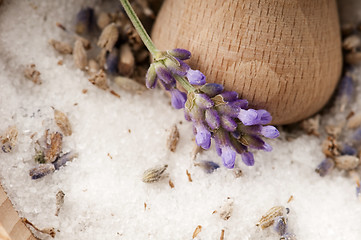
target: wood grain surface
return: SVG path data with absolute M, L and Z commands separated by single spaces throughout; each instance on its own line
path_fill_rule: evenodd
M 192 51 L 192 57 L 189 62 L 190 66 L 204 72 L 207 77 L 207 81 L 224 84 L 227 90 L 235 90 L 251 103 L 252 107 L 268 109 L 273 116 L 272 124 L 287 124 L 301 120 L 317 112 L 327 103 L 333 92 L 341 74 L 342 60 L 338 13 L 335 0 L 225 0 L 221 1 L 217 0 L 165 0 L 152 31 L 152 37 L 156 46 L 160 49 L 184 48 Z
M 14 208 L 10 200 L 7 196 L 0 183 L 0 240 L 37 240 L 30 231 L 21 220 L 18 214 Z

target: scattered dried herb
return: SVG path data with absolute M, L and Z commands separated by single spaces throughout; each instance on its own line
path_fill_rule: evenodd
M 169 165 L 163 165 L 163 166 L 152 168 L 151 168 L 147 170 L 143 173 L 142 181 L 146 183 L 152 183 L 157 182 L 161 179 L 162 179 L 164 173 L 168 166 Z
M 202 226 L 200 225 L 198 225 L 194 231 L 192 237 L 192 239 L 196 238 L 201 231 L 202 230 Z
M 40 78 L 40 72 L 36 69 L 36 65 L 35 64 L 31 64 L 27 66 L 26 67 L 24 71 L 24 75 L 27 79 L 31 80 L 34 84 L 41 84 L 42 82 Z
M 171 129 L 167 141 L 167 147 L 171 152 L 175 152 L 179 139 L 179 132 L 177 126 L 174 124 Z
M 61 208 L 62 208 L 62 207 L 64 203 L 64 199 L 65 193 L 61 190 L 59 190 L 56 195 L 56 209 L 55 216 L 58 216 Z
M 18 131 L 16 127 L 17 126 L 10 126 L 8 128 L 3 136 L 0 136 L 1 144 L 2 144 L 1 148 L 4 153 L 8 153 L 12 151 L 15 146 L 17 142 L 18 136 Z
M 72 134 L 72 130 L 70 122 L 67 116 L 62 112 L 54 108 L 53 107 L 54 113 L 54 118 L 56 123 L 62 132 L 65 136 L 69 136 Z

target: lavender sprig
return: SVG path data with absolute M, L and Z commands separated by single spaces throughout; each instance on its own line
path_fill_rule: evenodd
M 184 113 L 186 120 L 191 121 L 193 125 L 196 143 L 204 149 L 209 149 L 211 145 L 211 139 L 213 138 L 216 146 L 217 154 L 222 157 L 223 163 L 227 168 L 234 168 L 237 153 L 241 155 L 243 162 L 248 166 L 254 165 L 254 158 L 252 153 L 248 149 L 253 149 L 271 151 L 272 147 L 263 141 L 262 137 L 271 138 L 275 138 L 279 136 L 278 130 L 273 126 L 263 126 L 270 123 L 272 119 L 270 113 L 263 109 L 257 110 L 248 107 L 248 100 L 240 99 L 237 92 L 224 90 L 223 85 L 212 83 L 206 83 L 206 78 L 204 74 L 198 70 L 191 69 L 184 61 L 191 58 L 191 53 L 187 50 L 178 48 L 166 51 L 159 51 L 154 45 L 133 10 L 128 0 L 120 0 L 125 10 L 144 43 L 152 55 L 154 60 L 148 70 L 146 77 L 146 86 L 153 89 L 159 82 L 171 95 L 171 101 L 174 108 L 179 109 L 184 108 Z M 178 88 L 176 83 L 179 83 L 186 92 Z

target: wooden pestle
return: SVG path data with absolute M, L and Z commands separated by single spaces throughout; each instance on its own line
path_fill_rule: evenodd
M 207 76 L 207 82 L 214 82 L 224 84 L 227 90 L 237 91 L 241 97 L 249 101 L 251 107 L 267 109 L 273 116 L 272 124 L 284 124 L 293 123 L 308 117 L 320 110 L 327 102 L 333 93 L 341 73 L 342 63 L 341 43 L 336 0 L 223 0 L 165 0 L 152 31 L 152 37 L 155 44 L 159 49 L 164 50 L 175 48 L 184 48 L 192 51 L 192 58 L 188 62 L 192 68 L 199 69 Z

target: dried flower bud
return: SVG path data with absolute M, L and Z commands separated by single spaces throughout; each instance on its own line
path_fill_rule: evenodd
M 52 39 L 50 39 L 49 42 L 49 44 L 53 46 L 53 48 L 59 52 L 59 53 L 64 54 L 72 54 L 73 50 L 70 44 L 62 42 Z
M 220 125 L 220 119 L 217 111 L 213 109 L 206 109 L 205 112 L 205 120 L 209 127 L 214 130 L 214 129 L 218 129 Z
M 72 130 L 70 122 L 66 115 L 62 112 L 56 109 L 54 109 L 54 118 L 56 123 L 65 136 L 69 136 L 72 134 Z
M 90 74 L 93 74 L 99 71 L 100 68 L 98 63 L 93 59 L 90 59 L 88 62 L 88 70 Z
M 341 156 L 338 156 L 334 159 L 337 167 L 340 169 L 347 170 L 351 170 L 356 168 L 360 164 L 360 160 L 358 157 L 349 155 L 345 155 Z
M 111 51 L 113 48 L 118 39 L 119 33 L 119 31 L 117 27 L 113 22 L 103 29 L 103 30 L 99 38 L 97 45 L 102 48 L 103 48 L 108 51 Z
M 208 109 L 214 106 L 214 102 L 205 94 L 195 94 L 195 104 L 196 104 L 202 109 Z
M 169 166 L 167 165 L 162 165 L 164 166 L 149 169 L 144 172 L 143 175 L 142 181 L 146 183 L 150 183 L 157 182 L 161 179 L 163 174 L 167 168 Z
M 55 216 L 58 216 L 61 208 L 62 207 L 64 203 L 64 198 L 65 194 L 61 189 L 56 195 L 56 209 Z
M 319 164 L 315 170 L 321 177 L 323 177 L 330 173 L 333 169 L 335 165 L 334 161 L 330 158 L 326 158 Z
M 222 85 L 214 83 L 208 83 L 204 85 L 200 88 L 200 91 L 206 94 L 211 98 L 221 93 L 222 93 L 223 89 L 224 89 Z
M 28 79 L 30 79 L 33 83 L 37 84 L 41 84 L 40 75 L 40 73 L 37 69 L 36 71 L 36 66 L 35 64 L 31 64 L 27 66 L 24 71 L 24 76 Z
M 119 53 L 118 49 L 114 48 L 113 48 L 110 53 L 109 52 L 106 58 L 106 69 L 108 74 L 116 74 L 118 71 Z
M 169 57 L 164 60 L 164 64 L 172 73 L 180 76 L 184 76 L 186 75 L 188 70 L 189 70 L 189 66 L 182 61 L 177 60 L 179 59 L 173 58 L 169 58 Z
M 287 227 L 287 218 L 284 216 L 279 216 L 275 218 L 273 226 L 274 230 L 281 236 L 282 236 L 286 233 Z
M 198 70 L 195 70 L 189 69 L 186 76 L 190 84 L 195 85 L 202 85 L 206 83 L 206 78 L 204 74 Z
M 355 35 L 351 35 L 344 39 L 343 43 L 342 45 L 345 50 L 352 50 L 360 46 L 361 44 L 361 40 L 359 36 Z
M 16 127 L 17 126 L 12 126 L 8 128 L 5 133 L 4 136 L 0 136 L 0 138 L 2 146 L 2 150 L 4 153 L 8 153 L 11 152 L 15 145 L 16 145 L 18 136 L 18 131 Z
M 285 207 L 281 206 L 277 206 L 273 207 L 269 210 L 266 213 L 266 214 L 262 216 L 262 217 L 256 225 L 257 226 L 258 226 L 262 229 L 264 229 L 274 224 L 275 219 L 280 216 L 286 216 L 287 212 L 287 210 Z
M 101 89 L 105 90 L 109 88 L 107 82 L 107 76 L 105 72 L 101 69 L 99 72 L 92 77 L 88 79 L 92 84 L 100 88 Z
M 88 7 L 84 8 L 82 8 L 78 13 L 76 17 L 75 31 L 79 34 L 83 34 L 88 32 L 91 30 L 92 26 L 94 19 L 93 21 L 94 16 L 94 12 L 92 8 Z
M 111 18 L 109 14 L 105 12 L 101 12 L 98 17 L 97 20 L 97 24 L 100 29 L 104 29 L 106 26 L 110 24 L 111 20 Z
M 47 148 L 44 152 L 45 158 L 46 163 L 50 163 L 54 162 L 59 155 L 62 149 L 62 144 L 63 136 L 61 133 L 57 132 L 50 134 L 50 144 L 47 143 Z
M 53 163 L 54 166 L 56 170 L 60 170 L 58 169 L 63 166 L 68 162 L 73 160 L 73 159 L 78 157 L 78 154 L 72 151 L 67 153 L 66 153 L 62 155 L 63 156 L 57 158 Z
M 74 46 L 74 50 L 73 54 L 74 62 L 77 68 L 84 70 L 87 65 L 87 54 L 84 47 L 82 42 L 80 40 L 76 40 Z
M 129 76 L 133 74 L 135 63 L 135 59 L 132 51 L 129 45 L 130 44 L 123 44 L 120 48 L 120 56 L 118 66 L 119 73 L 124 76 Z
M 170 151 L 175 152 L 179 139 L 179 133 L 178 129 L 176 125 L 173 125 L 171 131 L 167 140 L 167 146 Z
M 207 173 L 211 173 L 213 172 L 220 167 L 218 164 L 212 161 L 201 161 L 199 162 L 198 162 L 193 165 L 198 166 L 199 166 Z
M 354 115 L 348 120 L 347 127 L 350 129 L 354 129 L 360 127 L 361 123 L 361 113 L 358 113 Z
M 176 49 L 168 50 L 167 53 L 178 59 L 182 60 L 186 60 L 191 58 L 191 52 L 187 50 L 178 48 Z
M 125 77 L 117 76 L 119 77 L 114 78 L 114 82 L 121 88 L 129 92 L 140 94 L 144 92 L 146 89 L 143 85 L 132 79 Z
M 281 236 L 280 240 L 297 240 L 296 235 L 292 233 L 285 233 L 285 234 Z
M 219 208 L 219 216 L 224 220 L 228 220 L 230 218 L 233 211 L 233 206 L 234 200 L 228 197 L 225 201 L 223 205 Z
M 50 163 L 45 163 L 47 164 L 40 164 L 36 167 L 30 170 L 29 174 L 33 180 L 41 178 L 55 171 L 55 169 L 54 165 Z

